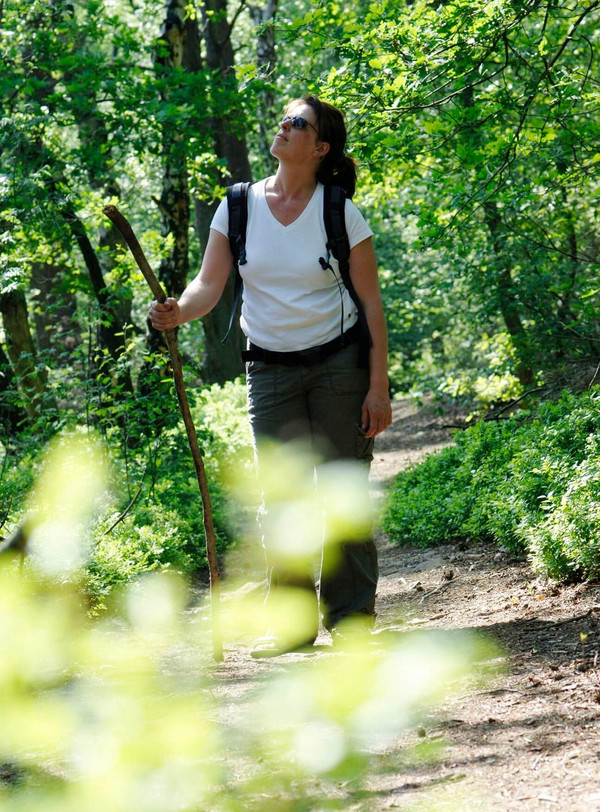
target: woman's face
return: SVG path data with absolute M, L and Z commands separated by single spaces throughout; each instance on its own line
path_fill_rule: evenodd
M 328 150 L 328 145 L 320 141 L 316 120 L 315 110 L 308 104 L 300 103 L 286 110 L 273 141 L 270 151 L 273 156 L 280 160 L 299 162 L 317 160 Z

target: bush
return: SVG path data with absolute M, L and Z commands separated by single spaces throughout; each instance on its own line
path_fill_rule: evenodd
M 104 606 L 104 601 L 114 588 L 131 582 L 144 573 L 172 568 L 179 572 L 188 572 L 195 567 L 194 557 L 185 551 L 185 541 L 186 523 L 172 511 L 165 511 L 163 506 L 155 505 L 144 510 L 147 523 L 140 524 L 141 513 L 137 513 L 135 522 L 121 523 L 108 534 L 101 523 L 96 529 L 91 558 L 85 569 L 82 585 L 95 610 Z
M 491 540 L 516 553 L 526 553 L 536 571 L 558 579 L 588 578 L 600 574 L 600 409 L 600 388 L 580 396 L 565 393 L 558 402 L 542 404 L 534 413 L 521 414 L 501 423 L 481 422 L 455 436 L 455 444 L 398 476 L 390 494 L 382 525 L 393 541 L 427 546 L 454 539 Z
M 101 606 L 114 587 L 131 581 L 146 571 L 168 568 L 184 573 L 205 574 L 207 569 L 202 503 L 185 430 L 181 422 L 172 422 L 153 433 L 153 426 L 149 424 L 145 436 L 131 448 L 127 443 L 127 435 L 118 425 L 104 431 L 104 450 L 111 472 L 110 491 L 104 494 L 97 508 L 96 520 L 89 529 L 91 554 L 84 572 L 79 576 L 93 605 Z M 218 555 L 234 542 L 239 526 L 238 513 L 222 482 L 224 473 L 236 464 L 251 465 L 252 452 L 245 405 L 245 389 L 240 381 L 196 392 L 196 426 L 210 487 Z M 46 446 L 39 447 L 33 439 L 24 438 L 19 446 L 4 454 L 0 482 L 0 502 L 5 508 L 5 535 L 9 535 L 26 516 L 28 494 L 47 462 Z M 93 434 L 83 427 L 78 432 L 91 438 Z

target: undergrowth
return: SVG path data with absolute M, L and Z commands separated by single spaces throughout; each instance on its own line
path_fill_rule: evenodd
M 103 447 L 110 473 L 110 482 L 89 528 L 89 557 L 81 575 L 82 586 L 94 608 L 101 609 L 114 588 L 129 583 L 148 571 L 169 569 L 202 579 L 208 575 L 201 499 L 192 459 L 183 425 L 175 418 L 157 431 L 149 419 L 149 430 L 138 434 L 138 443 L 130 448 L 119 427 L 103 433 Z M 213 386 L 194 393 L 194 417 L 210 488 L 218 553 L 222 554 L 239 536 L 240 513 L 223 482 L 233 466 L 252 466 L 252 454 L 249 428 L 247 424 L 244 383 L 240 380 L 221 386 Z M 22 441 L 20 446 L 4 452 L 0 475 L 0 503 L 3 507 L 1 535 L 8 537 L 27 516 L 29 492 L 46 465 L 47 449 L 34 441 Z M 71 431 L 88 432 L 85 427 L 72 426 Z
M 390 492 L 382 522 L 393 543 L 427 547 L 453 540 L 479 541 L 492 540 L 515 554 L 526 555 L 537 572 L 558 580 L 581 580 L 600 576 L 600 387 L 581 395 L 564 393 L 558 401 L 543 403 L 535 411 L 521 413 L 501 422 L 480 422 L 455 435 L 455 443 L 409 470 L 399 474 Z

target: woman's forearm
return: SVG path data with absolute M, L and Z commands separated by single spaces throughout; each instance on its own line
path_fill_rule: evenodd
M 389 387 L 388 370 L 388 353 L 387 330 L 381 300 L 366 303 L 364 310 L 372 341 L 369 358 L 370 366 L 370 384 L 372 389 L 387 393 Z
M 178 301 L 179 309 L 178 323 L 181 325 L 203 316 L 210 312 L 215 306 L 218 303 L 222 290 L 212 285 L 207 285 L 201 281 L 200 277 L 197 277 L 189 283 Z
M 224 290 L 232 265 L 232 257 L 227 237 L 211 229 L 201 269 L 197 277 L 189 283 L 178 301 L 170 297 L 162 304 L 153 301 L 149 315 L 154 328 L 160 330 L 172 329 L 205 315 L 216 306 Z

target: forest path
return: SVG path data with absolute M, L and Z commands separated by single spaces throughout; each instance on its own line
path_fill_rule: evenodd
M 600 585 L 555 586 L 536 578 L 525 561 L 518 561 L 491 544 L 447 544 L 431 549 L 393 546 L 383 533 L 377 538 L 381 571 L 377 602 L 377 630 L 393 627 L 400 632 L 415 630 L 471 630 L 486 636 L 500 647 L 500 672 L 484 685 L 466 686 L 460 696 L 433 710 L 424 725 L 399 737 L 385 754 L 375 756 L 360 800 L 348 795 L 348 810 L 376 812 L 387 809 L 504 812 L 600 812 Z M 418 407 L 408 401 L 395 402 L 393 425 L 377 439 L 371 479 L 374 497 L 382 497 L 397 472 L 452 441 L 451 425 L 461 421 L 459 414 L 439 414 L 430 404 Z M 271 660 L 252 660 L 247 649 L 228 650 L 225 661 L 218 669 L 221 699 L 230 700 L 232 712 L 260 681 L 302 655 L 289 655 Z M 438 756 L 416 765 L 406 759 L 407 748 L 424 746 L 445 742 Z
M 502 674 L 482 688 L 475 688 L 432 713 L 429 725 L 398 740 L 396 752 L 400 753 L 402 744 L 426 743 L 442 737 L 447 745 L 437 761 L 395 771 L 387 758 L 385 773 L 371 775 L 372 809 L 412 809 L 434 792 L 438 809 L 535 812 L 555 809 L 564 812 L 600 812 L 600 587 L 596 585 L 555 586 L 535 577 L 525 561 L 517 561 L 492 544 L 464 545 L 449 544 L 429 550 L 392 546 L 383 534 L 378 539 L 381 573 L 378 597 L 378 626 L 408 629 L 468 629 L 483 633 L 502 648 Z M 452 441 L 450 425 L 461 421 L 453 414 L 438 415 L 429 405 L 419 409 L 404 401 L 394 404 L 394 420 L 390 429 L 378 438 L 372 478 L 375 489 L 381 492 L 397 472 Z

